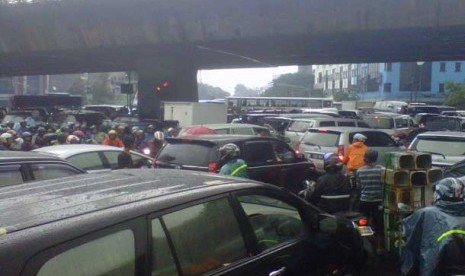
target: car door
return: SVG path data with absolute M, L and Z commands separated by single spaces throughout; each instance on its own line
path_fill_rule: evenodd
M 248 141 L 243 144 L 243 149 L 242 149 L 244 161 L 246 161 L 248 168 L 248 173 L 250 178 L 256 180 L 276 185 L 280 185 L 281 171 L 280 165 L 277 161 L 273 148 L 271 141 L 267 140 L 261 140 L 263 141 L 256 140 L 258 141 Z
M 76 154 L 65 159 L 78 167 L 90 173 L 102 172 L 103 171 L 108 171 L 111 169 L 108 164 L 104 163 L 101 156 L 99 152 L 85 152 L 87 153 Z
M 371 149 L 378 151 L 378 159 L 377 163 L 381 165 L 385 165 L 385 155 L 387 152 L 400 151 L 405 151 L 406 149 L 398 144 L 393 138 L 387 134 L 383 132 L 373 131 L 369 132 L 365 132 L 361 131 L 362 132 L 356 132 L 350 133 L 349 138 L 350 143 L 352 143 L 353 137 L 356 133 L 361 133 L 367 137 L 365 144 Z

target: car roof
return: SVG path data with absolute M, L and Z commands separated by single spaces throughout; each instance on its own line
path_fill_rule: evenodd
M 341 132 L 339 133 L 348 132 L 374 132 L 387 133 L 381 130 L 368 128 L 350 127 L 320 127 L 318 128 L 311 128 L 308 130 L 328 130 L 334 132 Z
M 264 127 L 252 124 L 202 124 L 200 125 L 195 125 L 187 127 L 185 129 L 197 127 L 204 127 L 209 128 L 215 130 L 215 129 L 228 128 L 264 128 Z
M 212 143 L 216 143 L 235 142 L 249 140 L 247 141 L 254 140 L 267 140 L 280 141 L 272 137 L 265 136 L 249 135 L 239 135 L 223 134 L 225 135 L 218 134 L 213 135 L 189 135 L 173 138 L 165 138 L 169 142 L 174 142 L 179 141 L 177 142 L 188 141 L 202 141 Z
M 295 121 L 327 121 L 344 122 L 360 122 L 364 121 L 360 119 L 348 118 L 342 118 L 332 117 L 329 117 L 325 118 L 296 118 L 292 120 Z
M 368 118 L 379 117 L 384 118 L 382 117 L 389 118 L 405 118 L 409 119 L 412 118 L 408 115 L 405 115 L 396 113 L 380 112 L 378 113 L 368 114 L 363 118 Z
M 40 152 L 42 153 L 60 157 L 61 158 L 66 158 L 73 155 L 82 153 L 100 151 L 114 151 L 121 152 L 122 148 L 111 146 L 102 145 L 88 144 L 67 144 L 65 145 L 58 145 L 43 147 L 33 150 L 33 152 Z
M 165 199 L 172 206 L 181 200 L 181 196 L 190 197 L 184 201 L 190 201 L 202 198 L 207 196 L 245 188 L 261 187 L 265 186 L 272 187 L 266 184 L 247 179 L 242 179 L 222 176 L 215 174 L 178 170 L 159 169 L 155 170 L 143 169 L 129 169 L 96 174 L 84 174 L 79 177 L 68 177 L 3 187 L 0 190 L 0 233 L 10 233 L 20 230 L 86 214 L 132 203 L 142 204 L 146 200 Z M 189 193 L 190 190 L 202 189 L 202 192 Z
M 438 137 L 436 136 L 445 137 L 465 137 L 465 132 L 451 131 L 430 131 L 422 133 L 421 133 L 416 136 L 421 137 L 426 136 L 431 137 Z
M 31 152 L 13 151 L 0 151 L 0 162 L 21 161 L 63 161 L 60 158 L 37 152 L 29 151 Z

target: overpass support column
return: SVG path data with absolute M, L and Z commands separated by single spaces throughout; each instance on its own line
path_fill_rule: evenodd
M 172 58 L 157 58 L 155 59 L 148 59 L 137 62 L 138 84 L 138 103 L 139 117 L 143 119 L 148 118 L 162 119 L 163 115 L 163 110 L 162 105 L 164 101 L 179 101 L 198 102 L 197 69 L 193 62 L 184 59 Z M 158 86 L 161 90 L 156 90 Z

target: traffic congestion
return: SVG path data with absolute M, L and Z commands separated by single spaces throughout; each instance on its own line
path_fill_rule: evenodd
M 415 108 L 424 104 L 380 107 L 381 103 L 360 110 L 347 110 L 321 106 L 313 109 L 276 107 L 240 109 L 236 105 L 220 103 L 228 113 L 223 115 L 230 122 L 185 125 L 185 118 L 162 120 L 140 120 L 128 114 L 120 114 L 112 120 L 103 112 L 95 111 L 102 119 L 95 123 L 95 116 L 86 117 L 77 109 L 59 110 L 47 117 L 41 117 L 38 110 L 15 111 L 4 115 L 0 130 L 0 205 L 4 211 L 0 216 L 0 259 L 2 275 L 19 275 L 20 271 L 40 275 L 64 275 L 71 271 L 79 271 L 77 275 L 141 275 L 148 271 L 155 275 L 198 275 L 208 273 L 227 275 L 252 275 L 264 273 L 276 275 L 371 275 L 376 267 L 389 266 L 387 275 L 414 274 L 420 272 L 425 275 L 452 275 L 463 272 L 463 235 L 465 202 L 464 159 L 465 148 L 464 121 L 458 113 L 443 115 L 440 107 L 430 107 L 430 113 L 418 113 Z M 436 234 L 441 234 L 437 242 L 425 246 Z M 69 121 L 55 122 L 64 113 Z M 103 258 L 93 266 L 88 266 L 94 258 Z M 136 245 L 149 239 L 147 246 Z M 219 103 L 201 103 L 207 106 Z

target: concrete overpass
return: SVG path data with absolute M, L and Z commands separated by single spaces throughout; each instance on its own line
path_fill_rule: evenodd
M 140 106 L 145 117 L 158 113 L 158 102 L 162 100 L 197 100 L 196 71 L 200 69 L 274 66 L 279 65 L 428 60 L 454 60 L 465 59 L 465 0 L 232 0 L 228 1 L 208 0 L 64 0 L 0 6 L 0 76 L 132 70 L 139 73 Z M 153 87 L 163 79 L 170 79 L 172 85 L 170 93 L 155 93 Z

